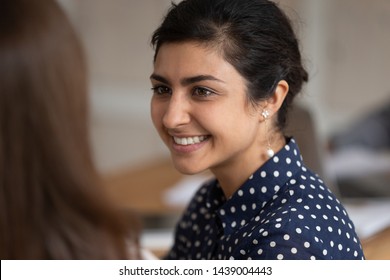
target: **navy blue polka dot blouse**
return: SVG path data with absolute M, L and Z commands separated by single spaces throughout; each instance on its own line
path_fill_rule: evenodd
M 203 185 L 194 196 L 182 218 L 177 225 L 175 235 L 175 242 L 165 259 L 251 259 L 274 260 L 298 259 L 303 260 L 328 259 L 364 259 L 362 248 L 353 224 L 344 208 L 319 177 L 305 167 L 295 141 L 291 139 L 284 148 L 258 169 L 227 201 L 217 180 L 213 180 Z

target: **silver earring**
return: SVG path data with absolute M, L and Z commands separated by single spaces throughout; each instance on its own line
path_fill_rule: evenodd
M 274 156 L 275 152 L 272 150 L 269 137 L 268 136 L 268 129 L 266 129 L 267 136 L 267 154 L 268 158 L 272 158 Z M 270 114 L 267 109 L 263 110 L 262 115 L 265 121 L 266 128 L 267 128 L 267 121 L 270 115 Z
M 270 114 L 269 114 L 268 110 L 263 110 L 262 115 L 265 120 L 267 120 Z

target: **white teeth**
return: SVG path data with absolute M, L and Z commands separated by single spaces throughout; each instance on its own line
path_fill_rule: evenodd
M 207 137 L 205 136 L 197 136 L 193 137 L 187 137 L 185 138 L 173 137 L 175 143 L 179 145 L 183 145 L 183 146 L 195 144 L 203 142 Z

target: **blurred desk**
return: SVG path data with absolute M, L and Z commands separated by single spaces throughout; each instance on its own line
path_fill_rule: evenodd
M 135 169 L 126 170 L 105 176 L 105 181 L 108 192 L 119 205 L 125 210 L 129 210 L 133 211 L 143 219 L 151 217 L 164 220 L 168 217 L 173 217 L 177 218 L 183 212 L 183 206 L 178 206 L 168 204 L 164 199 L 166 192 L 185 177 L 176 171 L 172 165 L 170 159 L 163 159 Z M 371 236 L 361 240 L 366 258 L 370 260 L 375 259 L 377 260 L 382 259 L 390 260 L 390 227 L 389 227 Z M 167 233 L 160 243 L 161 248 L 169 248 Z M 173 224 L 164 223 L 161 227 L 165 226 L 169 230 L 173 229 Z M 378 215 L 389 215 L 389 213 L 378 213 Z M 158 248 L 159 256 L 161 250 Z M 157 228 L 152 230 L 160 230 Z
M 175 170 L 171 163 L 170 159 L 162 159 L 153 163 L 133 169 L 125 170 L 105 176 L 105 182 L 109 193 L 120 206 L 127 210 L 131 210 L 142 216 L 155 216 L 176 214 L 181 212 L 184 208 L 169 205 L 163 200 L 163 194 L 184 176 Z
M 367 239 L 363 240 L 362 239 L 362 244 L 366 259 L 371 260 L 390 260 L 390 227 L 388 227 L 388 228 Z
M 106 186 L 109 194 L 119 206 L 125 210 L 134 212 L 142 222 L 143 231 L 141 237 L 141 246 L 150 251 L 158 257 L 162 258 L 173 243 L 173 228 L 184 209 L 180 206 L 168 204 L 165 198 L 165 194 L 176 184 L 185 177 L 175 170 L 169 158 L 158 160 L 152 163 L 126 170 L 122 170 L 104 177 Z

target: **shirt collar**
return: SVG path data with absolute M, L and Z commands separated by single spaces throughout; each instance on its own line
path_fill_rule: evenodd
M 289 181 L 293 181 L 294 175 L 302 169 L 303 164 L 299 149 L 294 139 L 290 138 L 285 146 L 256 171 L 232 196 L 230 199 L 220 201 L 219 209 L 217 210 L 217 214 L 220 218 L 224 229 L 225 234 L 230 234 L 242 227 L 258 214 L 261 210 Z M 209 198 L 214 197 L 213 202 L 214 206 L 217 206 L 215 194 L 218 194 L 218 198 L 223 192 L 218 185 L 214 190 L 214 196 L 211 192 Z

